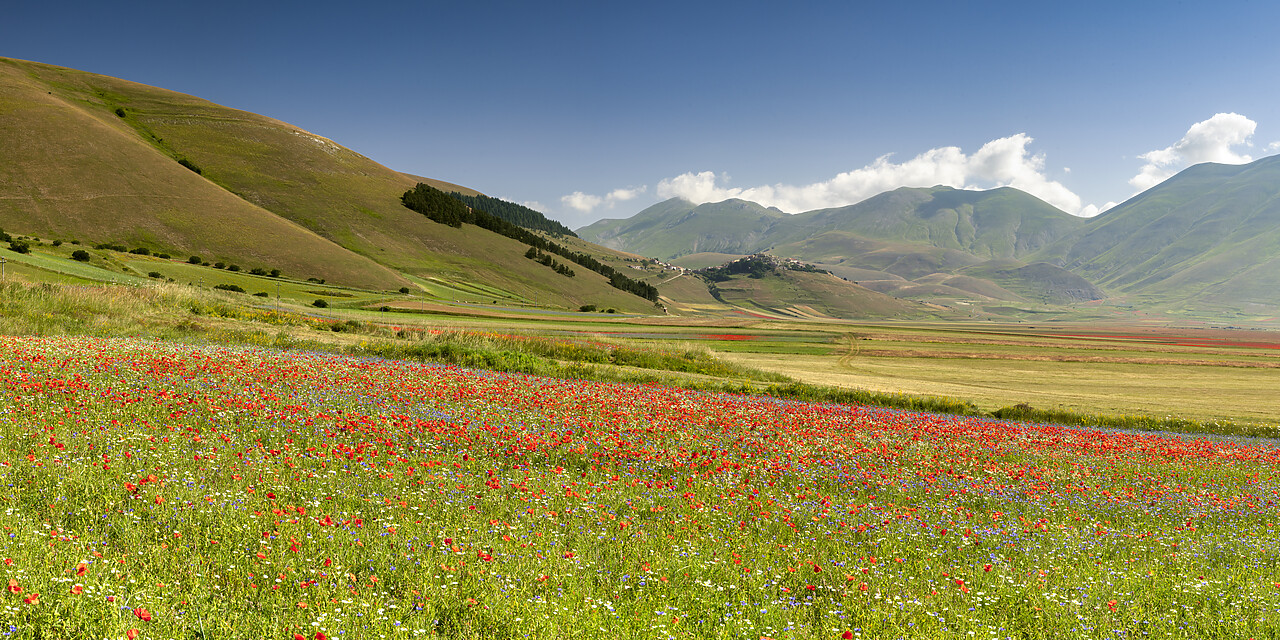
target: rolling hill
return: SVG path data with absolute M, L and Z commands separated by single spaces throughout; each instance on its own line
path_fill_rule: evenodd
M 396 172 L 328 139 L 274 119 L 218 105 L 199 98 L 118 79 L 39 63 L 0 58 L 0 228 L 32 236 L 146 247 L 152 250 L 284 271 L 286 275 L 378 289 L 420 288 L 433 281 L 453 288 L 481 287 L 503 303 L 531 302 L 569 308 L 589 303 L 637 312 L 652 312 L 652 303 L 610 287 L 608 280 L 585 269 L 570 279 L 525 259 L 526 245 L 468 224 L 458 228 L 433 222 L 401 205 L 400 196 L 420 181 L 475 196 L 477 191 Z
M 1212 312 L 1231 316 L 1252 310 L 1264 311 L 1280 306 L 1280 235 L 1280 155 L 1241 165 L 1202 164 L 1193 166 L 1093 219 L 1086 227 L 1040 252 L 1036 258 L 1058 264 L 1117 294 L 1131 297 L 1142 303 L 1177 310 Z

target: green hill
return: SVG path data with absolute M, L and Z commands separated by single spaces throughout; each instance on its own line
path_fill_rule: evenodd
M 537 299 L 540 304 L 571 308 L 590 302 L 637 312 L 652 312 L 652 303 L 609 287 L 608 280 L 590 271 L 569 279 L 524 259 L 525 244 L 467 224 L 458 229 L 433 222 L 401 205 L 400 196 L 422 179 L 388 169 L 330 140 L 267 117 L 224 107 L 192 96 L 98 75 L 26 61 L 0 58 L 0 228 L 27 235 L 146 247 L 156 251 L 283 271 L 287 275 L 382 289 L 410 288 L 439 293 L 428 281 L 456 288 L 480 288 L 503 302 L 522 303 Z M 476 191 L 433 180 L 436 185 L 473 196 Z
M 878 195 L 851 206 L 797 214 L 793 221 L 810 236 L 825 231 L 842 231 L 873 239 L 956 250 L 987 259 L 1021 258 L 1084 226 L 1085 219 L 1070 215 L 1024 192 L 1008 187 L 984 191 L 961 190 L 941 186 L 929 188 L 901 188 Z
M 1204 164 L 1193 166 L 1095 218 L 1086 228 L 1042 251 L 1036 258 L 1051 261 L 1094 282 L 1115 294 L 1127 296 L 1140 303 L 1173 309 L 1232 313 L 1250 309 L 1280 308 L 1280 291 L 1274 284 L 1280 280 L 1280 155 L 1243 165 Z
M 676 197 L 650 207 L 626 220 L 604 219 L 576 231 L 585 239 L 611 248 L 661 259 L 669 259 L 690 254 L 709 252 L 739 255 L 758 252 L 771 244 L 770 237 L 775 230 L 786 227 L 791 217 L 776 209 L 767 208 L 752 202 L 734 199 L 721 202 L 696 205 Z

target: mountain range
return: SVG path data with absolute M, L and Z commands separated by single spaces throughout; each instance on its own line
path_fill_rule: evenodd
M 1222 318 L 1271 316 L 1280 309 L 1280 157 L 1269 157 L 1243 165 L 1200 164 L 1190 168 L 1092 219 L 1074 217 L 1028 194 L 1008 187 L 982 191 L 942 187 L 897 189 L 845 207 L 790 214 L 742 200 L 697 204 L 675 199 L 659 203 L 626 220 L 602 220 L 578 230 L 583 238 L 611 247 L 694 267 L 759 252 L 807 261 L 864 286 L 900 297 L 965 304 L 996 303 L 1069 305 L 1102 302 L 1174 314 Z

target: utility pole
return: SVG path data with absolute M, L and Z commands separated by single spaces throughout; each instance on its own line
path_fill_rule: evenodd
M 4 270 L 4 266 L 7 261 L 4 257 L 0 257 L 0 286 L 2 286 L 6 283 Z
M 280 314 L 280 286 L 279 282 L 276 282 L 276 312 L 277 318 Z

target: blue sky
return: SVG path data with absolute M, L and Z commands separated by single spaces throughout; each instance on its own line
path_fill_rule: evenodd
M 56 64 L 172 89 L 288 122 L 334 140 L 394 169 L 463 184 L 505 199 L 528 203 L 575 228 L 600 217 L 626 217 L 673 194 L 702 202 L 740 196 L 791 211 L 850 203 L 896 186 L 1020 187 L 1073 213 L 1091 215 L 1191 163 L 1208 160 L 1238 162 L 1280 153 L 1280 45 L 1275 45 L 1280 2 L 944 2 L 808 3 L 698 2 L 310 3 L 64 2 L 49 0 L 7 8 L 0 26 L 0 55 Z

